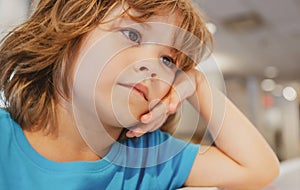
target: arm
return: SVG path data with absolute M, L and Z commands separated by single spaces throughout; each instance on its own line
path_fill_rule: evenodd
M 211 147 L 201 146 L 190 173 L 185 183 L 185 186 L 208 186 L 223 187 L 229 189 L 259 189 L 265 186 L 269 183 L 278 175 L 279 169 L 278 161 L 275 155 L 267 143 L 257 130 L 241 112 L 222 93 L 210 86 L 204 75 L 194 69 L 187 72 L 182 72 L 176 78 L 173 88 L 164 100 L 162 104 L 149 112 L 145 117 L 153 116 L 144 123 L 146 127 L 148 122 L 156 125 L 155 129 L 159 128 L 160 124 L 155 124 L 159 117 L 164 121 L 167 114 L 174 113 L 184 99 L 188 100 L 208 124 L 208 129 L 215 140 L 216 147 Z M 143 132 L 139 134 L 139 136 L 146 132 L 151 128 L 145 127 Z
M 193 70 L 188 73 L 190 80 L 195 83 L 195 91 L 188 99 L 206 122 L 211 124 L 207 127 L 215 140 L 216 147 L 208 147 L 201 146 L 199 153 L 196 158 L 190 174 L 185 183 L 186 186 L 211 186 L 224 187 L 230 189 L 259 189 L 271 182 L 277 176 L 279 171 L 278 160 L 269 146 L 253 125 L 247 119 L 222 93 L 215 89 L 210 87 L 204 76 L 196 70 Z M 217 107 L 224 105 L 224 112 L 213 115 L 213 110 L 222 110 Z

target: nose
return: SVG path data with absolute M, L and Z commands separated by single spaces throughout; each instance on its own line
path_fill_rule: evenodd
M 134 70 L 137 70 L 139 72 L 144 72 L 149 73 L 149 76 L 153 78 L 156 77 L 157 77 L 157 73 L 153 70 L 155 69 L 151 69 L 149 65 L 148 67 L 145 63 L 145 65 L 137 65 L 137 68 Z
M 162 64 L 161 63 L 160 58 L 162 54 L 166 51 L 165 47 L 156 45 L 154 44 L 145 44 L 137 49 L 133 49 L 137 52 L 133 52 L 135 53 L 134 59 L 135 57 L 135 64 L 134 62 L 135 71 L 145 75 L 145 76 L 153 78 L 164 77 L 165 75 L 165 71 Z

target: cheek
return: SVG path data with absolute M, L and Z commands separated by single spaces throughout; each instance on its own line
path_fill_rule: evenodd
M 149 107 L 147 102 L 134 92 L 115 84 L 114 80 L 106 80 L 109 78 L 101 77 L 98 82 L 96 88 L 95 99 L 97 110 L 100 120 L 110 125 L 117 127 L 130 127 L 138 123 L 141 115 L 147 112 Z M 106 78 L 102 80 L 101 78 Z
M 148 103 L 143 100 L 134 92 L 132 92 L 128 90 L 118 86 L 115 86 L 115 87 L 112 92 L 110 103 L 109 103 L 111 108 L 110 112 L 111 118 L 112 116 L 116 122 L 122 127 L 129 127 L 134 125 L 138 123 L 140 118 L 142 114 L 147 112 L 148 110 Z

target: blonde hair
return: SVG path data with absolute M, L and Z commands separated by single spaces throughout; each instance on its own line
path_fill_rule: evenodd
M 5 106 L 13 118 L 26 130 L 37 130 L 46 129 L 51 132 L 55 129 L 56 123 L 56 107 L 60 95 L 68 100 L 70 93 L 70 86 L 68 82 L 72 61 L 75 59 L 82 40 L 84 36 L 102 22 L 107 14 L 116 7 L 124 4 L 129 5 L 123 13 L 129 15 L 132 19 L 142 22 L 154 15 L 167 15 L 171 11 L 178 11 L 183 19 L 180 27 L 198 37 L 202 43 L 200 44 L 186 40 L 184 46 L 188 47 L 193 47 L 189 55 L 178 52 L 176 59 L 180 68 L 187 70 L 195 66 L 195 61 L 188 56 L 194 55 L 201 59 L 206 51 L 206 46 L 212 45 L 212 37 L 205 26 L 204 22 L 190 1 L 186 0 L 67 0 L 41 0 L 30 18 L 24 23 L 12 31 L 1 41 L 0 58 L 0 90 L 3 90 Z M 138 16 L 129 14 L 130 8 L 143 14 Z M 47 126 L 52 126 L 50 130 Z

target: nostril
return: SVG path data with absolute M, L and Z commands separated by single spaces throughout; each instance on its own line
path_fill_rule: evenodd
M 150 69 L 146 68 L 148 67 L 142 66 L 138 69 L 141 71 L 148 71 Z
M 152 73 L 151 76 L 153 78 L 157 76 L 157 74 L 156 73 Z

